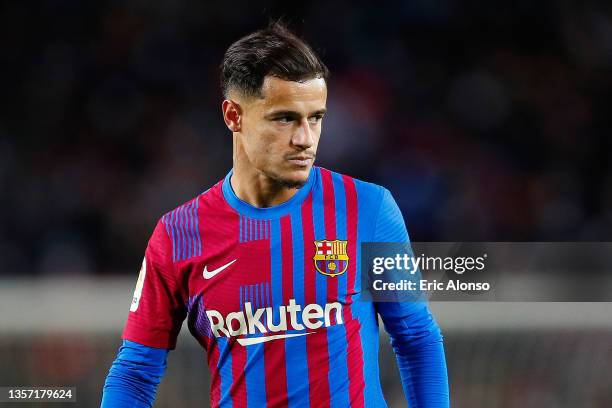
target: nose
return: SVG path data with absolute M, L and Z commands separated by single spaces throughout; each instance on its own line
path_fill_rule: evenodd
M 300 122 L 299 126 L 294 133 L 291 141 L 293 145 L 300 148 L 305 149 L 312 147 L 314 143 L 315 133 L 311 128 L 307 118 L 303 118 Z

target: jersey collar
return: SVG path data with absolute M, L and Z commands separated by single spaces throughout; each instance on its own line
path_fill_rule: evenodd
M 229 205 L 240 214 L 253 218 L 264 219 L 271 219 L 280 217 L 289 213 L 292 209 L 301 205 L 310 192 L 318 174 L 318 170 L 314 165 L 311 170 L 306 184 L 299 189 L 297 193 L 292 196 L 288 201 L 272 207 L 262 208 L 256 207 L 244 201 L 237 197 L 231 186 L 230 180 L 233 173 L 233 169 L 231 169 L 224 179 L 222 187 L 223 196 Z

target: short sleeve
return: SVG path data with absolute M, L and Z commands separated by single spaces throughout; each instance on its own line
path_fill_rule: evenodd
M 176 345 L 176 340 L 186 313 L 185 298 L 184 291 L 177 282 L 176 267 L 172 259 L 172 245 L 162 221 L 159 221 L 149 241 L 136 286 L 122 338 L 151 347 L 173 349 Z

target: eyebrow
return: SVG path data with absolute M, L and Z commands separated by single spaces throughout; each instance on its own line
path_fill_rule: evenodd
M 280 110 L 278 111 L 274 111 L 269 113 L 264 116 L 266 119 L 270 119 L 270 118 L 287 116 L 294 117 L 298 117 L 302 115 L 298 112 L 289 110 Z M 323 108 L 325 109 L 320 109 L 316 111 L 309 115 L 310 116 L 325 114 L 327 109 Z

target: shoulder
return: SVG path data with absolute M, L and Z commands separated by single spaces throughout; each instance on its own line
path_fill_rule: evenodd
M 178 225 L 182 225 L 191 221 L 196 221 L 199 209 L 220 199 L 222 195 L 221 187 L 224 179 L 222 179 L 212 186 L 196 196 L 167 212 L 160 218 L 160 222 L 165 226 L 170 227 Z
M 326 168 L 320 167 L 312 168 L 318 172 L 321 183 L 325 184 L 326 178 L 336 183 L 342 183 L 345 189 L 353 189 L 355 192 L 360 206 L 372 210 L 381 204 L 386 195 L 390 195 L 389 191 L 383 186 L 347 175 L 326 169 Z
M 156 230 L 164 231 L 172 248 L 172 258 L 174 262 L 182 261 L 195 256 L 201 255 L 202 251 L 202 245 L 200 233 L 201 215 L 203 208 L 213 205 L 215 201 L 220 199 L 222 179 L 213 186 L 184 203 L 167 212 L 160 218 Z

